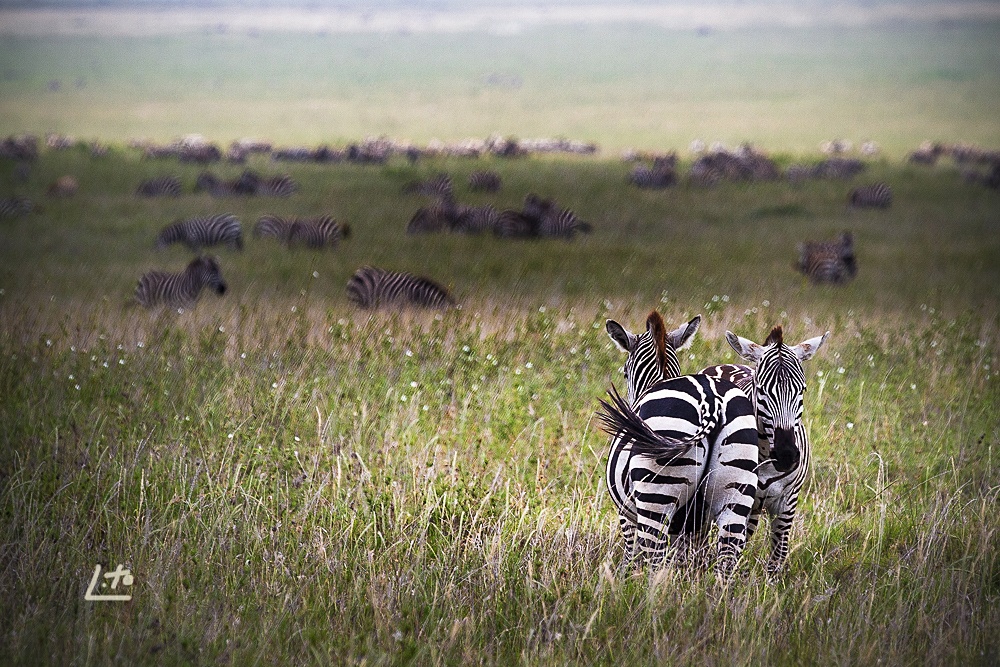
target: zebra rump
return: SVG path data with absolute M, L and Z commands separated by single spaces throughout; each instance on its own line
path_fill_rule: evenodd
M 445 308 L 455 306 L 456 302 L 447 289 L 428 278 L 403 272 L 394 272 L 372 266 L 362 266 L 350 279 L 347 286 L 348 299 L 362 308 L 374 308 L 391 303 L 403 303 L 429 308 Z
M 630 441 L 630 451 L 634 454 L 647 455 L 659 458 L 676 457 L 688 451 L 692 445 L 706 435 L 702 430 L 687 438 L 681 439 L 670 438 L 656 432 L 638 415 L 618 392 L 613 384 L 608 393 L 610 403 L 604 400 L 599 401 L 602 408 L 598 413 L 598 418 L 604 431 L 613 437 L 624 435 Z

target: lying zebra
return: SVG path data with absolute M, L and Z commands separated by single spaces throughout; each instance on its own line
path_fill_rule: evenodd
M 448 290 L 431 279 L 402 272 L 395 272 L 371 266 L 362 266 L 350 279 L 347 286 L 348 299 L 363 308 L 375 308 L 386 305 L 413 305 L 428 308 L 445 308 L 457 306 L 456 302 Z

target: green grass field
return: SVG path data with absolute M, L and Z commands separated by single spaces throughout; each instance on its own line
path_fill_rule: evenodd
M 43 209 L 21 219 L 0 218 L 0 655 L 0 664 L 529 664 L 992 665 L 1000 661 L 1000 464 L 992 458 L 1000 437 L 1000 195 L 964 181 L 949 160 L 928 168 L 901 159 L 924 138 L 1000 147 L 998 25 L 903 23 L 882 28 L 720 31 L 706 37 L 645 27 L 573 28 L 516 35 L 198 35 L 137 38 L 15 37 L 0 39 L 0 133 L 59 131 L 116 142 L 105 159 L 81 149 L 44 152 L 21 183 L 11 162 L 0 160 L 0 196 L 29 195 Z M 680 362 L 685 373 L 735 359 L 724 331 L 761 341 L 776 323 L 794 343 L 830 330 L 830 339 L 807 366 L 806 416 L 814 453 L 784 574 L 768 582 L 766 530 L 755 535 L 728 587 L 705 570 L 622 571 L 617 518 L 603 481 L 607 443 L 593 415 L 624 361 L 603 330 L 608 317 L 636 330 L 655 307 L 675 326 L 700 312 L 704 325 Z M 290 199 L 216 199 L 190 193 L 201 167 L 144 159 L 123 145 L 128 136 L 168 139 L 191 131 L 221 141 L 252 134 L 283 143 L 341 143 L 374 133 L 421 141 L 503 133 L 594 140 L 609 150 L 590 158 L 392 160 L 385 166 L 249 163 L 262 174 L 288 172 L 301 187 Z M 734 183 L 651 192 L 630 188 L 615 148 L 681 149 L 693 138 L 754 143 L 777 152 L 781 165 L 814 159 L 824 138 L 876 139 L 885 150 L 853 181 Z M 569 242 L 403 234 L 421 198 L 401 193 L 405 182 L 443 171 L 454 176 L 459 201 L 518 208 L 527 192 L 553 197 L 593 224 L 594 233 Z M 153 251 L 157 230 L 179 217 L 235 212 L 248 235 L 245 251 L 217 251 L 229 290 L 184 312 L 141 309 L 132 299 L 137 278 L 150 269 L 181 270 L 191 254 L 179 247 Z M 451 289 L 463 307 L 443 313 L 357 309 L 345 297 L 346 280 L 365 263 L 429 275 Z M 262 213 L 334 216 L 352 226 L 354 235 L 334 251 L 290 250 L 249 237 Z M 847 287 L 813 286 L 793 270 L 797 241 L 832 238 L 847 228 L 855 236 L 860 274 Z M 127 567 L 135 577 L 127 603 L 84 600 L 96 564 Z M 847 191 L 875 179 L 890 183 L 896 198 L 889 211 L 848 210 Z M 180 175 L 186 194 L 174 200 L 140 200 L 132 194 L 142 178 Z M 467 192 L 467 174 L 484 166 L 500 171 L 505 187 L 495 196 Z M 46 198 L 48 184 L 69 173 L 81 184 L 73 199 Z M 521 88 L 487 88 L 490 73 L 522 77 Z M 231 179 L 243 167 L 213 164 L 213 172 Z
M 43 154 L 26 185 L 16 186 L 4 165 L 2 188 L 39 198 L 45 211 L 2 223 L 0 234 L 0 455 L 3 663 L 448 664 L 866 664 L 991 664 L 1000 657 L 998 493 L 998 285 L 997 194 L 963 182 L 953 167 L 921 168 L 877 161 L 855 182 L 725 184 L 645 193 L 625 187 L 626 164 L 593 158 L 488 161 L 506 181 L 500 195 L 469 195 L 460 184 L 483 161 L 439 160 L 411 166 L 302 165 L 287 167 L 302 189 L 288 200 L 212 200 L 205 194 L 148 202 L 130 194 L 141 178 L 178 173 L 190 192 L 198 167 L 140 160 L 136 152 L 118 149 L 102 160 L 80 151 Z M 592 416 L 623 360 L 602 329 L 608 316 L 636 329 L 654 306 L 674 325 L 700 312 L 706 322 L 681 364 L 687 372 L 735 358 L 722 338 L 726 328 L 759 341 L 777 323 L 796 341 L 830 330 L 832 338 L 808 365 L 807 416 L 815 457 L 795 528 L 787 571 L 773 583 L 765 578 L 766 532 L 755 536 L 728 588 L 702 570 L 621 571 L 616 519 L 602 478 L 607 443 Z M 354 236 L 333 252 L 290 251 L 249 238 L 245 252 L 218 252 L 230 290 L 224 298 L 207 295 L 190 312 L 146 311 L 129 302 L 137 277 L 150 268 L 181 268 L 189 253 L 151 249 L 156 230 L 177 217 L 221 210 L 235 211 L 248 229 L 260 213 L 331 213 L 354 226 Z M 401 192 L 405 181 L 441 170 L 455 176 L 459 199 L 516 206 L 529 190 L 552 196 L 595 224 L 594 234 L 571 242 L 506 242 L 491 237 L 405 236 L 402 229 L 421 200 Z M 343 286 L 362 262 L 426 273 L 451 286 L 464 307 L 444 313 L 360 311 L 348 303 Z M 830 237 L 846 227 L 857 239 L 860 275 L 845 288 L 811 286 L 792 270 L 797 239 Z M 84 594 L 97 564 L 127 566 L 135 576 L 130 602 L 85 602 Z M 876 177 L 892 184 L 897 200 L 888 212 L 847 210 L 846 190 Z M 66 172 L 79 176 L 82 191 L 69 201 L 44 198 L 45 185 Z M 266 173 L 278 168 L 260 160 L 250 165 Z

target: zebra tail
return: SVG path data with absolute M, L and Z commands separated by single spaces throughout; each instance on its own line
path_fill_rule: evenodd
M 631 443 L 631 452 L 658 457 L 677 456 L 685 452 L 704 435 L 704 428 L 694 435 L 683 439 L 675 439 L 656 433 L 647 424 L 618 393 L 615 386 L 607 392 L 612 402 L 599 401 L 603 409 L 598 412 L 598 418 L 604 431 L 613 437 L 623 434 Z

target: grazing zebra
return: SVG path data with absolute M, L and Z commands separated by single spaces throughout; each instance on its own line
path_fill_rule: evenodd
M 468 180 L 468 185 L 470 190 L 476 192 L 498 192 L 501 188 L 501 177 L 497 172 L 490 170 L 476 170 L 471 173 Z
M 673 165 L 666 165 L 649 167 L 645 165 L 637 165 L 631 172 L 629 176 L 629 182 L 641 189 L 660 189 L 668 187 L 676 182 L 677 178 L 676 172 Z
M 312 218 L 296 218 L 289 229 L 288 238 L 289 246 L 299 242 L 308 248 L 322 248 L 326 246 L 336 247 L 341 239 L 349 238 L 351 231 L 349 225 L 338 223 L 332 216 L 325 215 Z
M 493 229 L 496 236 L 506 238 L 528 238 L 537 236 L 538 232 L 538 220 L 518 211 L 508 209 L 500 212 L 495 225 Z
M 452 228 L 454 232 L 469 234 L 478 234 L 495 230 L 500 219 L 500 212 L 494 207 L 490 205 L 482 205 L 484 206 L 464 207 L 459 213 Z
M 382 305 L 394 304 L 409 304 L 429 308 L 448 308 L 457 304 L 446 288 L 427 278 L 402 272 L 395 272 L 369 266 L 360 267 L 349 281 L 347 287 L 348 298 L 362 308 L 376 308 Z
M 7 198 L 0 199 L 0 218 L 19 217 L 31 213 L 35 207 L 33 202 L 29 199 L 25 197 L 16 196 Z
M 444 200 L 452 200 L 454 188 L 452 178 L 445 173 L 440 173 L 430 179 L 408 183 L 404 188 L 404 193 L 428 196 Z
M 853 279 L 857 272 L 857 267 L 853 241 L 853 236 L 850 231 L 845 231 L 837 240 L 829 242 L 818 242 L 810 241 L 798 244 L 799 258 L 795 268 L 809 278 L 812 283 L 822 283 L 843 284 Z
M 222 277 L 218 261 L 214 256 L 200 256 L 193 260 L 182 273 L 173 273 L 153 271 L 144 274 L 138 283 L 135 294 L 136 300 L 142 305 L 148 308 L 161 303 L 177 307 L 193 305 L 198 299 L 202 289 L 207 286 L 213 289 L 220 295 L 224 294 L 227 286 Z
M 849 205 L 853 207 L 880 208 L 888 208 L 891 206 L 893 197 L 891 188 L 883 182 L 877 182 L 870 185 L 855 188 L 849 195 Z
M 700 374 L 664 379 L 665 374 L 679 371 L 675 349 L 683 347 L 693 334 L 698 318 L 668 335 L 661 316 L 654 311 L 647 319 L 647 331 L 638 337 L 611 320 L 606 327 L 615 344 L 629 354 L 624 367 L 629 400 L 609 391 L 611 402 L 600 401 L 603 409 L 599 415 L 603 428 L 612 436 L 606 479 L 609 492 L 619 512 L 628 564 L 639 555 L 650 560 L 655 568 L 662 565 L 671 534 L 703 533 L 710 518 L 720 527 L 716 568 L 721 577 L 729 577 L 747 540 L 747 520 L 756 498 L 758 453 L 753 407 L 746 395 L 735 384 Z
M 227 213 L 208 216 L 199 216 L 176 222 L 162 229 L 157 238 L 155 244 L 155 249 L 161 249 L 173 243 L 182 243 L 195 252 L 199 251 L 201 248 L 225 243 L 231 248 L 237 250 L 243 250 L 243 241 L 241 223 L 232 213 Z
M 141 182 L 137 188 L 136 192 L 137 196 L 150 197 L 167 196 L 176 197 L 181 195 L 181 184 L 180 179 L 175 176 L 161 176 Z
M 593 230 L 591 224 L 580 220 L 570 209 L 563 209 L 552 205 L 546 209 L 539 221 L 538 228 L 538 235 L 544 237 L 553 237 L 572 238 L 578 233 L 589 233 Z
M 214 198 L 254 194 L 245 187 L 238 182 L 223 181 L 210 172 L 205 171 L 199 174 L 196 180 L 194 188 L 194 193 L 207 192 Z
M 272 238 L 284 242 L 289 242 L 294 221 L 277 216 L 266 214 L 259 217 L 255 225 L 253 233 L 256 238 Z
M 406 234 L 432 233 L 449 230 L 456 224 L 461 212 L 460 208 L 452 199 L 443 199 L 427 207 L 421 207 L 413 215 L 407 225 Z
M 781 326 L 775 326 L 761 346 L 727 331 L 726 338 L 735 351 L 754 367 L 729 364 L 709 367 L 703 370 L 703 374 L 734 383 L 750 397 L 756 412 L 760 464 L 757 470 L 758 482 L 756 499 L 748 521 L 748 539 L 753 535 L 763 510 L 770 517 L 772 552 L 767 564 L 767 573 L 773 575 L 781 568 L 787 556 L 789 532 L 794 518 L 799 493 L 808 472 L 810 445 L 803 419 L 803 397 L 806 387 L 802 363 L 812 357 L 828 338 L 829 332 L 791 347 L 785 344 Z
M 276 197 L 289 197 L 299 189 L 296 183 L 289 175 L 281 175 L 270 177 L 262 177 L 251 170 L 245 170 L 236 183 L 238 188 L 254 195 Z

